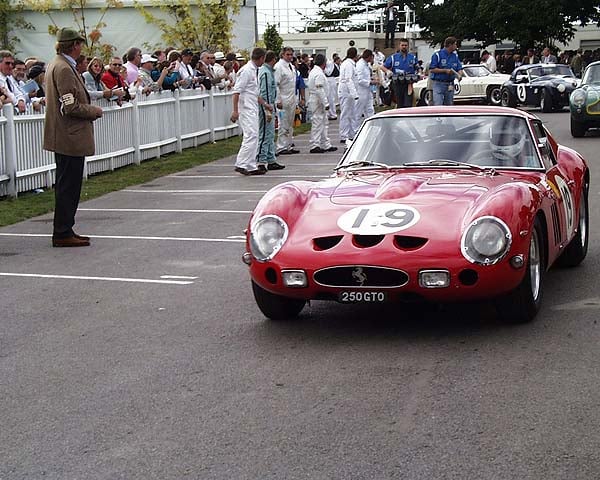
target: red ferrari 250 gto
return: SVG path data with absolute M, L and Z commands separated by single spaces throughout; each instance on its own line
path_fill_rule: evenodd
M 420 299 L 436 302 L 494 299 L 502 317 L 511 322 L 525 322 L 534 318 L 540 307 L 545 273 L 553 264 L 576 266 L 585 258 L 588 246 L 588 194 L 590 178 L 586 162 L 576 151 L 558 144 L 536 116 L 514 109 L 498 107 L 427 107 L 387 111 L 367 120 L 330 178 L 318 182 L 296 181 L 275 186 L 260 200 L 249 221 L 244 261 L 249 265 L 255 299 L 261 311 L 272 320 L 297 316 L 308 300 L 332 300 L 340 302 L 387 302 Z

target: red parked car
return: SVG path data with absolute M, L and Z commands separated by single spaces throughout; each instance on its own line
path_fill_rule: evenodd
M 588 247 L 588 196 L 590 176 L 585 160 L 574 150 L 558 144 L 539 119 L 530 113 L 503 107 L 452 107 L 426 107 L 387 111 L 367 119 L 330 178 L 318 182 L 294 181 L 273 187 L 256 206 L 249 223 L 244 261 L 249 265 L 254 295 L 261 312 L 272 320 L 296 317 L 309 299 L 374 303 L 421 299 L 433 302 L 444 302 L 493 299 L 503 319 L 512 323 L 532 321 L 541 306 L 545 272 L 555 264 L 574 267 L 584 260 Z

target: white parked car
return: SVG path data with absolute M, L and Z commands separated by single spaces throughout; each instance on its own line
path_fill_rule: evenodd
M 463 65 L 464 75 L 460 81 L 454 80 L 455 95 L 454 97 L 455 101 L 482 101 L 492 105 L 501 105 L 501 88 L 504 82 L 511 77 L 507 74 L 492 73 L 483 65 Z M 413 85 L 415 97 L 420 105 L 432 105 L 432 93 L 429 79 L 427 78 L 418 82 Z

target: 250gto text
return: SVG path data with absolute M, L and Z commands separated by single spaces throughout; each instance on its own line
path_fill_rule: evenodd
M 342 291 L 339 296 L 339 301 L 343 303 L 361 303 L 359 302 L 374 303 L 384 302 L 388 299 L 384 292 L 372 291 Z

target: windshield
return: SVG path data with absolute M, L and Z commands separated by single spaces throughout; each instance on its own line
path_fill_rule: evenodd
M 565 65 L 553 65 L 551 66 L 536 67 L 528 70 L 529 74 L 532 79 L 542 76 L 551 75 L 560 75 L 569 76 L 573 77 L 574 75 L 569 67 Z
M 366 162 L 384 164 L 390 167 L 405 167 L 409 168 L 417 163 L 443 160 L 473 164 L 484 167 L 505 168 L 542 168 L 526 119 L 505 115 L 443 115 L 441 116 L 395 116 L 377 117 L 367 121 L 356 137 L 340 166 L 354 164 L 356 169 L 364 167 Z M 434 162 L 441 166 L 441 162 Z
M 590 66 L 585 72 L 582 82 L 584 84 L 600 84 L 600 64 L 596 65 Z
M 476 65 L 478 66 L 465 66 L 463 69 L 465 73 L 468 77 L 482 77 L 490 75 L 491 73 L 486 67 L 481 65 Z

